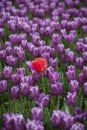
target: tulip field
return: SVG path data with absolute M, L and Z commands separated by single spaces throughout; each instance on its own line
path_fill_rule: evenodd
M 87 130 L 87 0 L 0 0 L 0 130 Z

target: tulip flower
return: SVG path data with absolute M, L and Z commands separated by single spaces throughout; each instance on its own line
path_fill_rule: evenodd
M 45 71 L 47 67 L 47 63 L 46 59 L 42 58 L 36 58 L 32 63 L 32 68 L 37 72 L 41 72 Z

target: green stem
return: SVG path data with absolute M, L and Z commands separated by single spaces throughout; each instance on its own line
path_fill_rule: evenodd
M 3 97 L 3 93 L 2 96 L 2 116 L 5 110 Z
M 17 104 L 15 99 L 14 102 L 15 113 L 17 113 Z
M 57 101 L 57 109 L 59 109 L 60 104 L 60 100 L 58 96 Z
M 31 103 L 30 98 L 29 96 L 29 118 L 31 113 L 30 110 L 31 112 L 31 106 L 30 101 Z
M 42 71 L 42 78 L 43 90 L 44 94 L 46 91 L 45 90 L 45 86 L 44 77 L 44 73 Z
M 50 112 L 54 110 L 55 108 L 55 101 L 54 97 L 51 96 L 50 105 Z
M 27 113 L 26 102 L 26 97 L 24 98 L 24 102 L 25 112 L 24 110 L 25 114 L 25 119 L 27 117 Z
M 21 113 L 25 114 L 24 113 L 23 102 L 23 97 L 24 96 L 20 95 L 20 99 L 21 109 Z

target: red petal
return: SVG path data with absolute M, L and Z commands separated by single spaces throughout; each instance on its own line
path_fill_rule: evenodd
M 41 67 L 39 63 L 34 61 L 32 64 L 32 68 L 37 72 L 41 72 Z

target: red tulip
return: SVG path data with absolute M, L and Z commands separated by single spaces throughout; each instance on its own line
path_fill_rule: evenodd
M 46 70 L 47 66 L 47 60 L 43 58 L 36 58 L 32 63 L 32 68 L 37 72 L 42 72 Z

